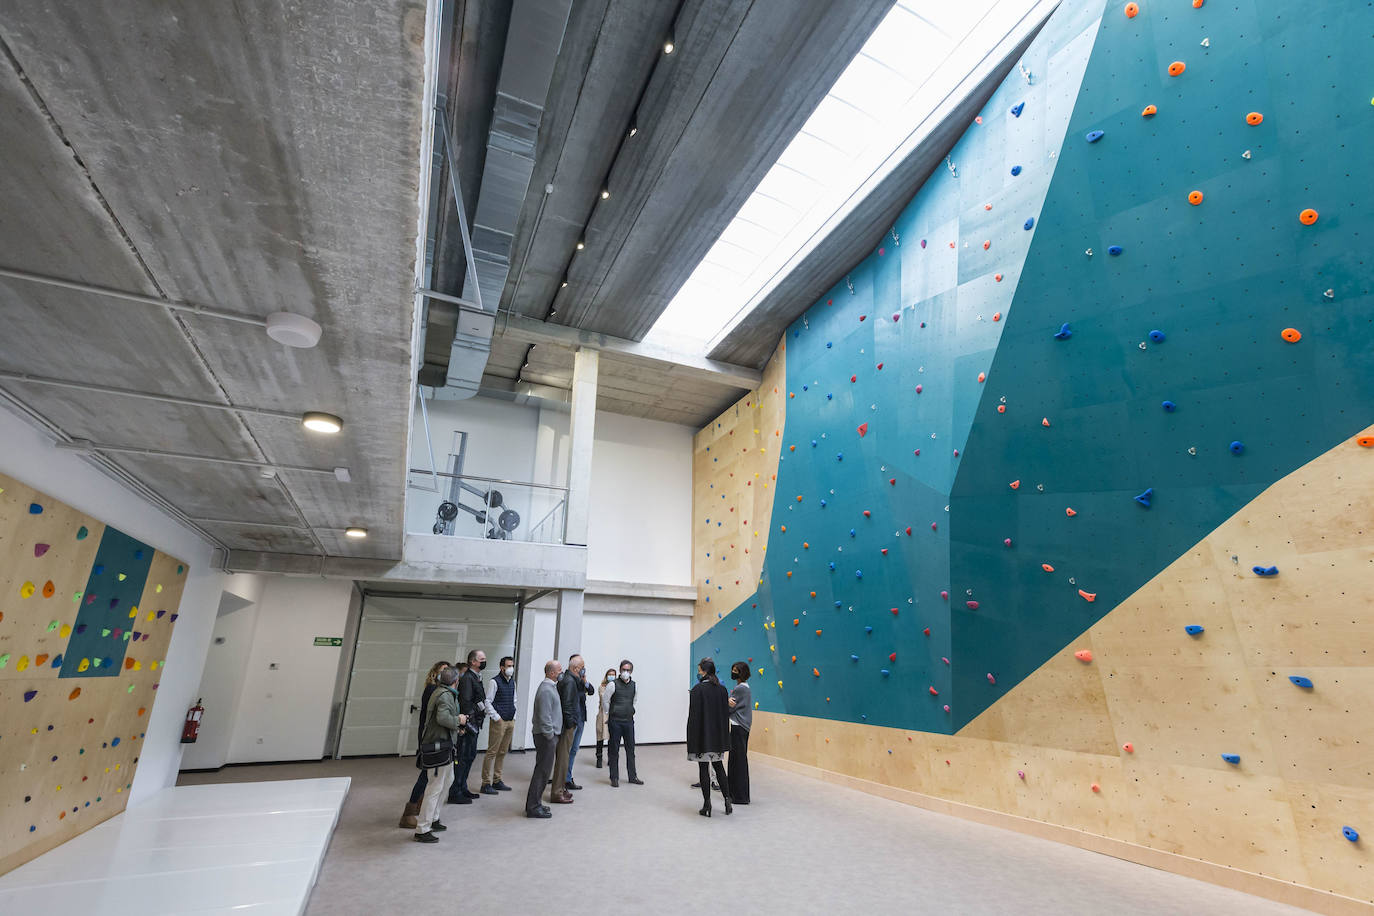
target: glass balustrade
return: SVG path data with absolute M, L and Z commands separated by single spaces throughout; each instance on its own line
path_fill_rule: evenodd
M 408 479 L 405 516 L 407 533 L 560 544 L 564 541 L 567 488 L 469 475 L 459 475 L 411 468 Z

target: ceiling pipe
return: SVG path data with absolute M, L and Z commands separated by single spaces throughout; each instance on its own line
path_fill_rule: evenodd
M 280 472 L 313 473 L 338 477 L 339 468 L 319 468 L 278 464 L 268 461 L 258 461 L 152 449 L 141 447 L 91 442 L 83 439 L 74 439 L 69 442 L 59 442 L 54 445 L 59 450 L 88 454 L 95 453 L 128 454 L 149 457 L 240 466 Z
M 156 393 L 139 391 L 89 383 L 40 376 L 24 373 L 0 371 L 0 381 L 16 382 L 112 395 L 206 409 L 229 411 L 300 422 L 302 416 L 298 413 L 239 405 L 219 403 Z
M 79 292 L 145 305 L 266 328 L 266 319 L 218 308 L 123 291 L 10 268 L 0 267 L 0 277 Z

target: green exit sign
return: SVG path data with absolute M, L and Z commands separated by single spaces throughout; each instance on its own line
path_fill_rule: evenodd
M 338 647 L 342 646 L 342 637 L 314 637 L 314 646 Z

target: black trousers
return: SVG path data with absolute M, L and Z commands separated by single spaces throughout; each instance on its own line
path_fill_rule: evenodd
M 525 810 L 527 814 L 536 813 L 541 806 L 541 797 L 544 786 L 548 783 L 552 773 L 559 735 L 543 735 L 536 733 L 534 739 L 536 754 L 534 769 L 527 794 Z
M 610 736 L 609 749 L 609 774 L 611 779 L 619 780 L 619 749 L 623 740 L 625 748 L 626 766 L 628 778 L 633 779 L 637 778 L 635 755 L 635 732 L 633 720 L 620 721 L 611 720 L 607 722 Z
M 479 735 L 479 730 L 468 730 L 463 736 L 459 745 L 458 755 L 454 762 L 455 772 L 455 777 L 451 794 L 469 792 L 468 783 L 469 774 L 477 755 L 477 746 Z
M 728 758 L 728 782 L 731 796 L 734 804 L 748 804 L 750 800 L 750 789 L 747 753 L 749 730 L 733 723 L 730 727 L 730 746 Z

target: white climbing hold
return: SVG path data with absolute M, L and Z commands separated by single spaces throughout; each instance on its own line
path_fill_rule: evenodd
M 1324 297 L 1330 299 L 1334 299 L 1334 289 L 1328 289 L 1323 292 Z
M 1242 154 L 1242 158 L 1248 160 L 1252 158 L 1252 154 L 1250 150 L 1246 149 Z
M 1200 42 L 1201 46 L 1205 48 L 1210 46 L 1210 38 L 1205 38 Z
M 1089 248 L 1085 250 L 1085 255 L 1089 257 L 1093 256 L 1093 248 Z

